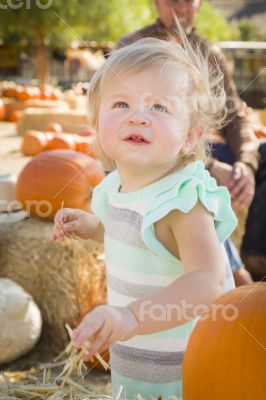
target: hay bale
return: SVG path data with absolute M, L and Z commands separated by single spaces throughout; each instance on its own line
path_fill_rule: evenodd
M 57 123 L 61 124 L 64 132 L 69 132 L 78 134 L 82 131 L 88 126 L 88 119 L 86 113 L 81 111 L 71 110 L 64 110 L 60 109 L 54 110 L 50 110 L 39 108 L 40 109 L 29 108 L 24 111 L 18 123 L 18 134 L 23 135 L 28 130 L 38 130 L 43 131 L 47 130 L 50 123 Z
M 84 110 L 86 113 L 87 99 L 85 95 L 77 95 L 70 90 L 63 93 L 63 99 L 68 105 L 70 109 L 79 110 Z
M 69 107 L 67 102 L 60 100 L 56 101 L 46 100 L 35 99 L 24 101 L 19 101 L 15 99 L 5 98 L 4 97 L 5 111 L 5 120 L 10 120 L 11 115 L 15 111 L 20 111 L 24 110 L 28 108 L 35 108 L 56 109 L 68 109 Z
M 23 287 L 32 297 L 41 310 L 43 321 L 43 328 L 42 341 L 56 352 L 61 351 L 69 341 L 64 324 L 68 323 L 71 327 L 76 326 L 82 315 L 97 304 L 106 302 L 106 286 L 103 256 L 103 246 L 95 241 L 74 240 L 70 239 L 63 242 L 51 242 L 53 223 L 40 221 L 30 218 L 26 220 L 11 224 L 0 224 L 0 276 L 9 278 Z

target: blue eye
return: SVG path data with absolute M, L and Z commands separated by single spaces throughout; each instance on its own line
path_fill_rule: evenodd
M 153 110 L 156 111 L 163 112 L 167 112 L 167 107 L 163 105 L 159 104 L 154 104 L 152 107 Z
M 127 103 L 122 101 L 117 101 L 119 102 L 114 103 L 113 108 L 128 108 L 128 104 Z

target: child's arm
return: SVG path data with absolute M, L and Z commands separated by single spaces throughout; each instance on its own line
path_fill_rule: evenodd
M 66 209 L 59 210 L 56 214 L 54 221 L 55 222 L 52 240 L 58 239 L 63 240 L 70 237 L 74 235 L 78 236 L 84 239 L 92 239 L 97 241 L 103 243 L 104 229 L 103 225 L 95 215 L 79 209 L 64 208 Z
M 175 210 L 168 214 L 166 221 L 178 244 L 179 253 L 185 269 L 185 274 L 178 278 L 169 286 L 151 296 L 140 299 L 131 303 L 126 307 L 117 307 L 106 305 L 98 306 L 85 316 L 83 320 L 74 332 L 73 339 L 76 347 L 81 347 L 85 340 L 92 338 L 90 351 L 83 359 L 88 360 L 97 351 L 103 351 L 116 341 L 124 341 L 135 335 L 153 333 L 172 328 L 185 323 L 195 318 L 194 307 L 200 305 L 205 307 L 224 292 L 225 272 L 224 257 L 216 234 L 212 216 L 200 205 L 196 205 L 187 215 Z M 182 301 L 188 306 L 183 313 L 182 311 Z M 170 306 L 170 315 L 166 313 Z M 201 306 L 198 312 L 204 311 Z M 179 318 L 174 317 L 179 314 Z
M 223 294 L 225 281 L 225 262 L 221 247 L 216 234 L 212 216 L 199 203 L 187 214 L 174 210 L 166 216 L 166 221 L 175 238 L 178 246 L 180 257 L 184 266 L 185 273 L 177 279 L 169 286 L 158 292 L 144 299 L 140 299 L 128 305 L 128 307 L 133 313 L 138 321 L 141 334 L 153 333 L 183 324 L 197 317 L 202 311 L 207 309 L 207 305 Z

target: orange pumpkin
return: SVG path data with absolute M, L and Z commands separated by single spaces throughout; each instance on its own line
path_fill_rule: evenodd
M 258 126 L 257 128 L 256 126 L 255 133 L 256 137 L 259 138 L 265 139 L 266 137 L 266 126 Z
M 13 98 L 16 97 L 16 85 L 11 85 L 7 87 L 6 87 L 3 92 L 3 96 L 5 97 L 9 97 Z
M 77 208 L 90 212 L 90 202 L 92 190 L 104 177 L 105 175 L 100 163 L 86 155 L 78 152 L 67 150 L 44 151 L 31 159 L 21 172 L 17 180 L 16 191 L 17 200 L 21 201 L 25 209 L 33 216 L 45 220 L 53 220 L 55 214 L 61 207 L 64 201 L 64 207 Z
M 266 388 L 265 372 L 266 360 L 266 283 L 242 286 L 227 293 L 218 299 L 210 309 L 209 313 L 203 314 L 192 332 L 185 354 L 183 368 L 183 400 L 204 400 L 208 399 L 223 400 L 252 400 L 265 398 Z
M 43 132 L 45 136 L 47 141 L 47 145 L 45 150 L 49 150 L 49 148 L 48 147 L 50 142 L 56 134 L 57 133 L 53 132 L 47 131 L 49 132 Z
M 5 107 L 4 103 L 2 99 L 0 99 L 0 120 L 3 120 L 5 116 Z
M 50 98 L 52 91 L 52 87 L 48 85 L 45 85 L 40 87 L 40 99 L 45 100 L 50 100 Z
M 20 110 L 14 110 L 11 114 L 9 118 L 10 122 L 14 122 L 14 123 L 18 122 L 19 118 L 21 117 L 22 111 Z
M 24 90 L 24 87 L 21 85 L 16 85 L 15 92 L 15 97 L 18 101 L 20 98 L 20 97 L 22 94 Z
M 62 96 L 61 95 L 61 91 L 58 89 L 53 89 L 50 96 L 50 100 L 60 100 Z
M 58 133 L 58 134 L 53 135 L 53 137 L 49 141 L 47 147 L 47 149 L 51 150 L 60 149 L 65 149 L 74 150 L 76 146 L 76 144 L 74 136 L 71 134 Z
M 21 101 L 31 100 L 30 99 L 32 98 L 31 89 L 28 87 L 26 87 L 24 88 L 19 91 L 18 91 L 17 95 L 17 99 Z
M 40 96 L 40 90 L 37 86 L 33 86 L 32 88 L 31 86 L 31 98 L 38 99 Z
M 93 149 L 93 147 L 94 137 L 85 137 L 77 136 L 76 141 L 76 151 L 79 151 L 89 155 L 89 156 L 94 157 L 95 157 L 95 152 Z
M 50 123 L 48 126 L 48 132 L 62 133 L 63 131 L 62 126 L 58 123 Z
M 47 145 L 47 140 L 46 135 L 42 132 L 32 130 L 26 132 L 23 139 L 22 138 L 22 143 L 21 150 L 24 155 L 29 156 L 33 156 L 45 150 Z

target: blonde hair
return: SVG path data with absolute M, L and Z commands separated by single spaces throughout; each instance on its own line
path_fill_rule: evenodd
M 193 48 L 180 27 L 179 27 L 181 39 L 183 43 L 183 47 L 175 41 L 171 40 L 169 41 L 153 38 L 144 38 L 137 41 L 132 44 L 118 50 L 114 51 L 106 61 L 94 75 L 90 84 L 88 96 L 90 119 L 92 126 L 97 132 L 98 128 L 98 117 L 101 98 L 101 91 L 107 81 L 120 74 L 133 73 L 145 68 L 149 68 L 159 64 L 162 68 L 162 72 L 169 67 L 173 68 L 180 67 L 185 70 L 188 75 L 190 83 L 190 92 L 193 96 L 193 110 L 189 135 L 189 139 L 191 143 L 191 151 L 187 154 L 181 150 L 178 155 L 177 167 L 183 166 L 192 161 L 199 159 L 205 162 L 208 160 L 208 151 L 206 147 L 206 133 L 210 128 L 219 129 L 223 126 L 226 118 L 226 95 L 224 90 L 223 75 L 216 62 L 215 68 L 211 68 L 208 61 L 208 57 L 202 53 L 199 47 Z M 102 162 L 105 170 L 110 171 L 116 168 L 115 161 L 109 158 L 104 151 L 98 139 L 98 133 L 94 150 L 97 156 Z

